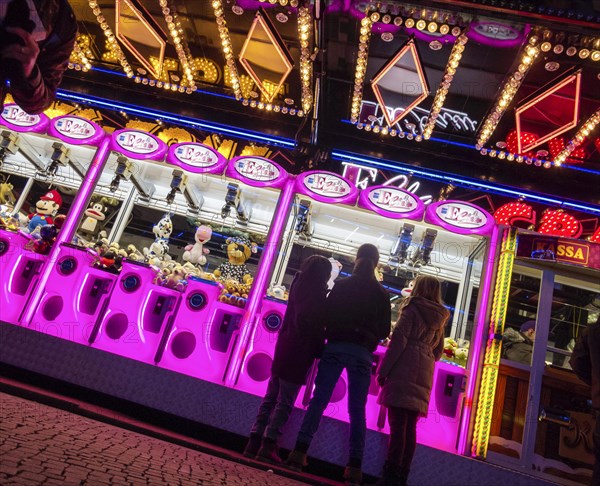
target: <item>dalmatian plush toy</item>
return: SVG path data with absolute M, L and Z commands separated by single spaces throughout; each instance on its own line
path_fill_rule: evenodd
M 151 263 L 157 259 L 161 261 L 165 261 L 170 260 L 169 251 L 169 237 L 171 236 L 173 229 L 173 225 L 169 214 L 165 214 L 159 222 L 153 226 L 153 233 L 155 234 L 156 238 L 149 248 L 145 247 L 143 253 L 147 261 Z

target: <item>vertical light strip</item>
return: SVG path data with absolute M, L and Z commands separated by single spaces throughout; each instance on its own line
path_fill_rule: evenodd
M 106 37 L 111 49 L 116 55 L 128 78 L 132 78 L 134 74 L 132 69 L 118 43 L 115 36 L 102 13 L 102 11 L 96 0 L 89 0 L 88 4 L 92 10 Z
M 491 136 L 500 120 L 512 101 L 525 77 L 540 54 L 540 50 L 537 44 L 539 39 L 537 35 L 534 35 L 529 38 L 528 43 L 523 50 L 521 56 L 521 60 L 517 68 L 505 82 L 491 112 L 482 124 L 477 140 L 476 148 L 481 149 L 487 142 Z
M 30 325 L 43 295 L 46 283 L 53 269 L 60 250 L 60 246 L 64 243 L 70 243 L 75 233 L 77 227 L 93 193 L 95 187 L 100 177 L 105 164 L 110 154 L 110 136 L 107 135 L 100 144 L 92 160 L 80 187 L 69 209 L 69 213 L 53 245 L 46 264 L 41 272 L 38 283 L 32 294 L 27 307 L 23 315 L 21 323 L 25 325 Z
M 182 70 L 188 85 L 190 91 L 196 91 L 196 86 L 192 69 L 193 62 L 185 36 L 175 8 L 174 2 L 169 3 L 168 0 L 159 0 L 160 5 L 178 56 Z
M 579 129 L 573 139 L 572 138 L 557 155 L 554 160 L 555 165 L 560 166 L 571 154 L 575 149 L 581 145 L 583 141 L 587 138 L 600 122 L 600 108 L 596 110 L 596 111 Z
M 430 114 L 423 131 L 422 137 L 427 140 L 431 137 L 437 119 L 445 102 L 446 97 L 451 86 L 455 72 L 458 67 L 468 40 L 467 34 L 463 33 L 455 40 L 440 86 L 437 91 L 434 99 Z
M 271 228 L 263 249 L 259 264 L 256 270 L 256 276 L 249 293 L 244 315 L 240 327 L 239 338 L 232 350 L 231 364 L 226 373 L 226 385 L 233 386 L 237 381 L 243 360 L 246 354 L 250 337 L 259 320 L 259 313 L 266 290 L 272 267 L 278 255 L 278 250 L 283 237 L 283 233 L 286 224 L 290 206 L 294 196 L 294 180 L 292 176 L 281 192 L 271 223 Z
M 355 124 L 359 121 L 359 117 L 362 99 L 363 85 L 366 73 L 370 38 L 371 37 L 373 21 L 367 8 L 365 12 L 365 16 L 361 21 L 357 60 L 356 62 L 354 86 L 352 99 L 350 121 Z
M 479 310 L 476 320 L 477 325 L 476 332 L 471 344 L 470 348 L 473 354 L 470 358 L 467 373 L 468 380 L 465 395 L 464 404 L 458 443 L 458 454 L 465 455 L 468 449 L 469 430 L 478 372 L 483 345 L 484 338 L 487 328 L 485 324 L 487 317 L 496 261 L 497 248 L 500 232 L 499 227 L 495 225 L 489 244 L 487 260 L 484 266 L 485 270 L 484 278 L 481 284 L 481 292 Z
M 517 232 L 515 228 L 506 228 L 502 244 L 491 313 L 489 333 L 483 367 L 472 445 L 472 455 L 481 458 L 485 458 L 487 453 L 498 373 L 498 369 L 501 356 L 502 340 L 510 288 L 513 265 L 517 247 Z
M 311 53 L 309 48 L 313 33 L 313 20 L 308 7 L 300 7 L 298 10 L 298 33 L 300 45 L 300 66 L 301 88 L 301 99 L 302 109 L 306 115 L 312 107 L 313 101 L 312 85 L 313 69 L 311 58 Z
M 227 67 L 229 71 L 231 81 L 231 85 L 237 100 L 242 99 L 242 92 L 240 86 L 240 81 L 234 57 L 229 33 L 224 15 L 223 6 L 221 0 L 213 0 L 212 5 L 222 46 L 222 49 L 225 56 Z

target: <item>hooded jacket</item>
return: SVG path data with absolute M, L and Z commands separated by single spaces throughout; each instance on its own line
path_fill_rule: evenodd
M 573 370 L 581 380 L 591 385 L 592 401 L 592 405 L 596 410 L 600 411 L 600 324 L 597 323 L 588 327 L 580 336 L 577 341 L 571 357 L 570 364 Z
M 372 352 L 376 349 L 378 342 L 384 339 L 389 335 L 391 318 L 391 306 L 388 292 L 384 288 L 376 279 L 371 266 L 356 267 L 352 276 L 336 282 L 327 300 L 327 312 L 326 335 L 328 342 L 346 342 L 360 345 Z
M 436 302 L 420 297 L 412 297 L 410 302 L 402 311 L 393 331 L 389 345 L 378 369 L 379 376 L 385 380 L 379 396 L 379 403 L 387 407 L 399 407 L 418 412 L 423 415 L 427 414 L 433 379 L 435 361 L 439 360 L 443 352 L 444 336 L 444 328 L 449 316 L 448 310 Z
M 273 362 L 271 371 L 273 375 L 290 382 L 301 385 L 305 384 L 308 372 L 314 361 L 321 354 L 324 344 L 325 304 L 327 293 L 327 287 L 317 288 L 311 282 L 303 283 L 298 273 L 290 288 L 288 304 L 275 349 Z
M 525 364 L 530 366 L 533 349 L 533 342 L 523 334 L 513 328 L 507 327 L 504 332 L 503 339 L 503 357 L 507 359 Z

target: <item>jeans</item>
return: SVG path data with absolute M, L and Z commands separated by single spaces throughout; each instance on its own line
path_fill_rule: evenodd
M 271 439 L 275 441 L 281 434 L 281 428 L 286 424 L 293 409 L 293 406 L 302 385 L 289 382 L 281 379 L 276 376 L 271 376 L 268 384 L 267 391 L 260 406 L 255 422 L 251 430 L 251 433 Z
M 600 486 L 600 410 L 596 410 L 595 416 L 596 418 L 595 430 L 593 435 L 594 443 L 594 450 L 595 460 L 593 472 L 592 485 L 595 486 Z
M 299 433 L 297 442 L 303 444 L 307 450 L 319 425 L 322 415 L 330 400 L 336 384 L 343 370 L 346 368 L 349 382 L 348 387 L 348 408 L 350 420 L 350 435 L 349 452 L 350 462 L 361 462 L 364 450 L 366 431 L 366 415 L 365 410 L 370 382 L 373 359 L 372 353 L 367 349 L 359 345 L 351 343 L 336 342 L 327 344 L 318 366 L 314 392 L 303 420 Z
M 389 445 L 387 457 L 387 462 L 400 467 L 407 471 L 409 471 L 416 447 L 416 427 L 419 416 L 418 412 L 398 407 L 388 407 L 388 419 L 390 427 Z

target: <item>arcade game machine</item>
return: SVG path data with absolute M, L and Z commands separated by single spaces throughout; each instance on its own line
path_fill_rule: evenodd
M 0 294 L 0 318 L 3 322 L 30 324 L 22 320 L 29 301 L 48 260 L 54 244 L 69 213 L 78 189 L 82 184 L 92 160 L 96 156 L 98 143 L 105 135 L 102 129 L 91 122 L 72 116 L 59 117 L 51 121 L 44 115 L 28 115 L 15 104 L 8 104 L 4 108 L 0 122 L 7 128 L 1 127 L 1 168 L 3 179 L 3 205 L 0 211 L 0 252 L 2 260 L 2 280 Z M 60 334 L 60 330 L 53 327 L 44 329 L 47 333 Z M 51 136 L 62 138 L 54 138 L 44 135 L 47 131 Z
M 426 211 L 419 198 L 401 189 L 389 186 L 377 186 L 363 191 L 360 196 L 353 184 L 336 174 L 324 172 L 310 172 L 298 176 L 295 187 L 296 197 L 292 212 L 288 218 L 282 246 L 270 283 L 271 294 L 280 294 L 289 284 L 305 258 L 316 253 L 335 260 L 332 265 L 339 265 L 340 277 L 351 275 L 356 250 L 364 243 L 373 243 L 379 248 L 381 256 L 378 272 L 380 280 L 390 294 L 393 312 L 391 325 L 396 321 L 398 305 L 410 290 L 410 282 L 419 274 L 435 275 L 443 281 L 444 300 L 453 315 L 447 329 L 447 350 L 445 360 L 437 364 L 429 417 L 419 422 L 419 439 L 421 443 L 456 453 L 465 385 L 469 343 L 478 319 L 482 319 L 484 309 L 477 308 L 482 267 L 490 233 L 494 225 L 493 219 L 481 209 L 467 203 L 447 201 L 429 206 Z M 257 330 L 244 359 L 237 387 L 257 394 L 264 393 L 267 377 L 256 372 L 259 355 L 265 369 L 269 369 L 273 354 L 275 339 L 265 339 Z M 385 346 L 379 346 L 374 356 L 373 370 L 367 408 L 367 427 L 384 432 L 388 431 L 384 412 L 376 402 L 379 389 L 375 379 L 376 368 L 385 350 Z M 347 376 L 342 373 L 325 414 L 335 419 L 347 421 Z M 307 406 L 313 386 L 310 381 L 299 397 L 296 406 Z M 455 348 L 460 344 L 461 352 L 457 361 Z M 266 321 L 264 311 L 258 322 Z M 421 222 L 425 211 L 425 222 Z
M 271 260 L 280 231 L 276 216 L 285 204 L 289 175 L 276 164 L 265 158 L 254 156 L 240 156 L 229 161 L 224 176 L 216 177 L 222 170 L 212 177 L 206 176 L 196 183 L 204 196 L 201 217 L 212 226 L 212 239 L 219 245 L 206 256 L 212 279 L 216 276 L 217 286 L 207 287 L 206 281 L 189 280 L 186 294 L 171 328 L 166 330 L 162 343 L 159 366 L 219 384 L 225 383 L 228 370 L 236 365 L 241 342 L 257 305 L 257 299 L 266 282 L 264 275 Z M 200 305 L 207 305 L 205 317 L 199 320 L 195 316 Z M 178 155 L 177 147 L 170 150 L 170 161 Z

